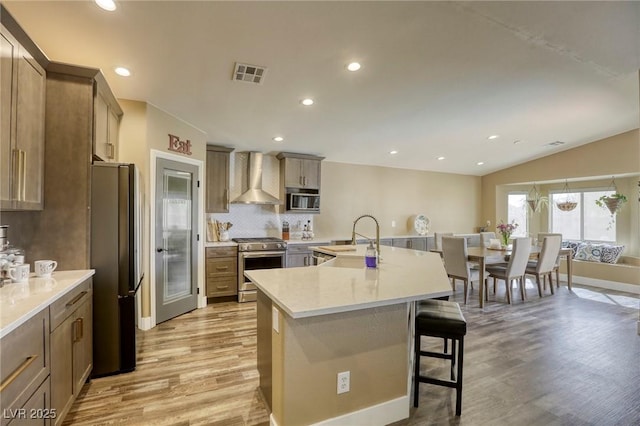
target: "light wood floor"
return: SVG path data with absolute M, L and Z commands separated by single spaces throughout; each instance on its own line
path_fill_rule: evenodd
M 464 386 L 461 418 L 454 417 L 455 395 L 452 389 L 422 384 L 420 392 L 420 408 L 411 410 L 411 417 L 394 425 L 640 425 L 640 338 L 637 334 L 638 296 L 584 287 L 575 287 L 572 294 L 564 286 L 554 295 L 538 299 L 536 290 L 529 283 L 526 302 L 520 302 L 518 293 L 514 291 L 514 305 L 504 303 L 504 284 L 481 312 L 477 307 L 477 293 L 463 309 L 469 326 L 465 341 Z M 268 415 L 257 392 L 255 304 L 222 303 L 208 306 L 162 324 L 152 330 L 138 333 L 138 367 L 133 373 L 97 379 L 86 385 L 66 419 L 65 424 L 190 425 L 268 425 Z M 425 358 L 422 370 L 446 376 L 446 361 Z M 463 296 L 459 290 L 454 299 L 461 300 Z M 432 343 L 440 346 L 441 340 Z

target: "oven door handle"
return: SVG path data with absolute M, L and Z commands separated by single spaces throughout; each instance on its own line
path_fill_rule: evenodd
M 254 258 L 267 257 L 282 256 L 286 256 L 286 252 L 284 251 L 258 251 L 254 252 L 240 252 L 240 256 L 243 258 Z

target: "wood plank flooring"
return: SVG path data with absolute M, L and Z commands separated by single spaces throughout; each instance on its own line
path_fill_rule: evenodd
M 462 417 L 454 416 L 455 395 L 452 389 L 421 384 L 420 408 L 411 410 L 411 417 L 394 425 L 636 425 L 640 424 L 640 338 L 637 334 L 639 296 L 592 288 L 576 286 L 571 294 L 564 285 L 554 296 L 537 297 L 537 290 L 528 282 L 527 289 L 528 301 L 520 302 L 518 293 L 514 291 L 514 304 L 510 306 L 504 302 L 504 284 L 481 311 L 477 307 L 477 292 L 463 309 L 468 325 L 465 347 Z M 95 379 L 85 386 L 64 422 L 68 425 L 126 424 L 131 425 L 268 425 L 268 414 L 259 396 L 256 354 L 255 303 L 239 304 L 231 302 L 211 305 L 166 322 L 151 330 L 138 333 L 138 366 L 134 372 L 117 376 Z M 447 375 L 447 364 L 442 360 L 424 359 L 421 365 L 424 372 Z M 425 341 L 425 345 L 441 345 L 441 341 Z M 454 295 L 456 301 L 462 301 L 462 290 Z

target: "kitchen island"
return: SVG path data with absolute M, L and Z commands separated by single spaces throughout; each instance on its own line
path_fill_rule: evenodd
M 257 356 L 261 392 L 271 411 L 271 422 L 280 426 L 317 424 L 328 425 L 360 424 L 383 425 L 408 417 L 410 406 L 412 352 L 413 306 L 415 301 L 451 294 L 451 287 L 439 255 L 432 253 L 392 247 L 381 247 L 381 261 L 377 269 L 364 268 L 364 244 L 351 251 L 332 252 L 330 248 L 314 247 L 314 251 L 336 257 L 320 266 L 249 271 L 245 273 L 258 287 L 258 352 Z M 349 377 L 338 382 L 338 374 L 347 372 Z M 338 385 L 349 390 L 338 394 Z

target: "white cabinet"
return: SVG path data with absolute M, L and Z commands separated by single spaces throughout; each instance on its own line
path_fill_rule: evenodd
M 0 32 L 1 58 L 0 87 L 0 210 L 43 210 L 45 129 L 45 98 L 46 76 L 45 70 L 34 58 L 11 34 L 3 25 Z
M 317 246 L 322 244 L 315 242 L 316 243 L 302 244 L 288 244 L 286 256 L 287 256 L 286 263 L 286 268 L 292 267 L 296 267 L 311 266 L 314 264 L 312 254 L 311 246 Z

